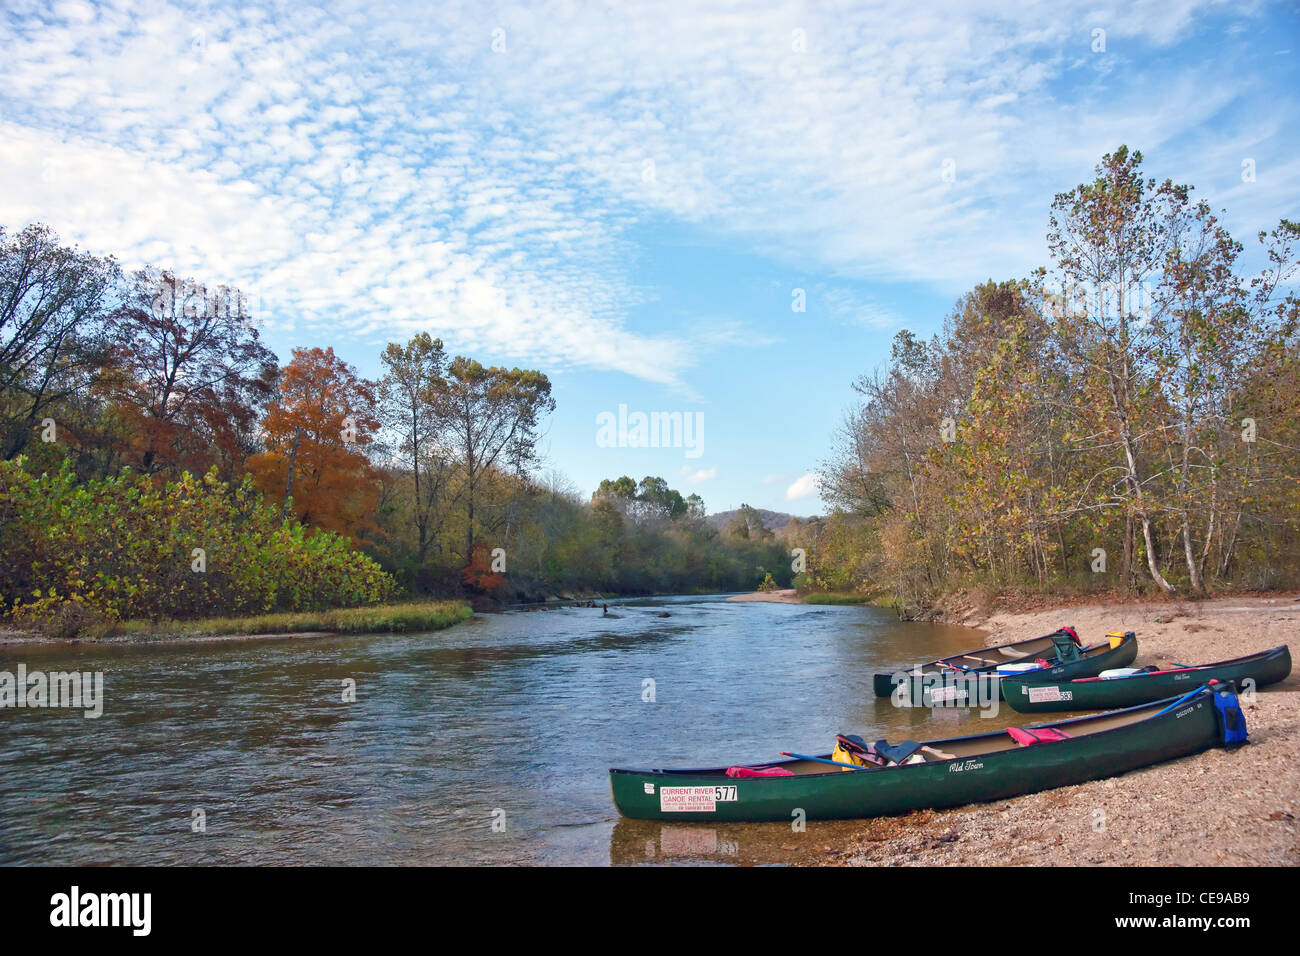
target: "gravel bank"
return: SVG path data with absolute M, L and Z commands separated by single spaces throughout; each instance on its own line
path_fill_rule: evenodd
M 901 818 L 866 821 L 841 853 L 823 861 L 829 865 L 1300 865 L 1297 819 L 1300 814 L 1300 677 L 1294 672 L 1287 680 L 1260 691 L 1245 709 L 1251 744 L 1231 753 L 1220 749 L 1110 779 L 949 811 L 923 811 Z M 1300 599 L 1289 595 L 1270 598 L 1225 598 L 1206 602 L 1091 605 L 1020 613 L 998 612 L 986 619 L 963 621 L 987 632 L 986 644 L 1003 643 L 1047 633 L 1062 625 L 1073 625 L 1087 642 L 1110 630 L 1134 630 L 1139 640 L 1138 666 L 1163 662 L 1202 663 L 1235 657 L 1287 643 L 1300 652 Z

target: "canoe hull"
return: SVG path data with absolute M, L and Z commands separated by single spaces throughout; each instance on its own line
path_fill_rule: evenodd
M 1085 736 L 965 758 L 867 771 L 839 771 L 764 778 L 725 778 L 719 770 L 679 771 L 611 770 L 611 791 L 618 810 L 626 817 L 645 820 L 729 822 L 792 821 L 801 810 L 807 820 L 856 819 L 900 814 L 923 808 L 944 808 L 995 800 L 1110 776 L 1203 751 L 1218 743 L 1218 727 L 1212 695 L 1206 692 L 1167 714 Z M 713 800 L 694 800 L 690 809 L 668 809 L 681 801 L 681 788 L 699 788 L 698 793 L 714 790 Z
M 997 700 L 1005 700 L 1010 687 L 1072 680 L 1077 678 L 1094 676 L 1107 669 L 1129 666 L 1137 657 L 1137 636 L 1129 634 L 1116 646 L 1094 655 L 1051 668 L 1032 672 L 1022 677 L 1000 677 L 988 670 L 962 674 L 940 671 L 933 671 L 920 674 L 901 672 L 893 675 L 879 674 L 874 676 L 873 687 L 877 696 L 890 697 L 897 706 L 941 707 L 987 706 Z
M 1051 713 L 1116 709 L 1135 706 L 1181 694 L 1212 679 L 1227 683 L 1234 683 L 1240 688 L 1249 679 L 1258 688 L 1283 680 L 1290 674 L 1292 664 L 1288 646 L 1284 645 L 1259 654 L 1213 664 L 1191 670 L 1104 680 L 1074 681 L 1062 683 L 1051 680 L 1036 682 L 1008 682 L 1004 689 L 1004 697 L 1009 706 L 1021 713 Z

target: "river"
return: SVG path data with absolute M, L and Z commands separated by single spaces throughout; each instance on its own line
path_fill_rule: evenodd
M 104 712 L 98 719 L 69 709 L 0 709 L 0 864 L 609 864 L 657 862 L 768 863 L 811 859 L 861 825 L 813 822 L 802 835 L 785 824 L 712 827 L 621 821 L 609 798 L 608 767 L 699 766 L 775 760 L 780 750 L 824 754 L 838 731 L 894 739 L 942 736 L 990 729 L 970 712 L 897 709 L 871 695 L 871 674 L 980 644 L 965 628 L 900 622 L 876 608 L 727 602 L 718 596 L 613 603 L 609 613 L 583 608 L 484 615 L 448 630 L 422 635 L 372 635 L 207 644 L 0 646 L 0 670 L 99 671 L 104 675 Z M 343 700 L 352 681 L 356 700 Z

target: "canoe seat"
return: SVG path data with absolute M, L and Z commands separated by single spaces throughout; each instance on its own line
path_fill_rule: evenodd
M 1031 655 L 1029 651 L 1020 651 L 1007 647 L 1000 647 L 998 649 L 1001 654 L 1011 658 L 1023 658 Z
M 1071 735 L 1054 728 L 1007 728 L 1007 733 L 1021 746 L 1028 746 L 1043 742 L 1051 742 L 1069 739 Z
M 1113 678 L 1130 678 L 1135 674 L 1147 674 L 1145 667 L 1112 667 L 1112 669 L 1103 671 L 1098 676 L 1103 680 L 1109 680 Z
M 996 669 L 996 673 L 1000 675 L 1013 675 L 1025 673 L 1049 666 L 1048 661 L 1036 660 L 1036 661 L 1012 663 L 999 665 Z
M 1070 663 L 1079 659 L 1081 652 L 1081 645 L 1076 634 L 1072 630 L 1064 629 L 1051 635 L 1056 657 L 1059 663 Z
M 923 746 L 919 749 L 923 753 L 938 760 L 947 760 L 956 759 L 956 755 L 928 746 Z

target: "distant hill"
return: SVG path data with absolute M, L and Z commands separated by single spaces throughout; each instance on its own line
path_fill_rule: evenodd
M 781 530 L 793 520 L 806 521 L 813 520 L 810 518 L 759 508 L 756 510 L 766 527 L 775 532 Z M 729 522 L 741 513 L 738 508 L 706 516 L 707 523 L 719 530 L 725 530 Z

